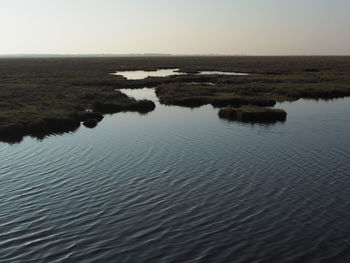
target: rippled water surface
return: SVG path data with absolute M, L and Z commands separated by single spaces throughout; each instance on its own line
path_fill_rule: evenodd
M 146 115 L 134 113 L 121 113 L 106 117 L 95 129 L 80 128 L 76 133 L 50 137 L 40 141 L 26 137 L 22 143 L 14 145 L 0 144 L 0 262 L 350 262 L 350 99 L 342 99 L 327 102 L 303 100 L 277 105 L 288 112 L 287 122 L 268 126 L 243 124 L 221 120 L 217 117 L 217 110 L 209 106 L 193 109 L 157 105 L 156 110 Z M 154 96 L 151 90 L 145 89 L 128 93 L 138 98 Z

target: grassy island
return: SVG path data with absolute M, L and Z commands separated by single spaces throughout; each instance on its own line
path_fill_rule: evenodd
M 286 120 L 287 114 L 284 110 L 279 109 L 275 109 L 263 107 L 249 106 L 244 106 L 240 108 L 227 107 L 220 110 L 218 114 L 220 118 L 236 121 L 258 123 L 272 123 L 280 121 L 282 122 Z

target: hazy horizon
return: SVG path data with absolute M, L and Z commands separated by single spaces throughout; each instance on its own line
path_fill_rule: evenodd
M 0 55 L 121 55 L 160 54 L 183 55 L 247 55 L 251 56 L 308 55 L 350 55 L 350 31 L 346 28 L 350 23 L 350 1 L 338 0 L 333 1 L 319 0 L 302 1 L 302 0 L 287 1 L 270 0 L 260 1 L 256 0 L 236 1 L 221 0 L 213 2 L 208 0 L 191 0 L 185 1 L 153 0 L 145 1 L 139 0 L 123 1 L 101 0 L 58 0 L 3 0 L 0 12 L 0 27 L 3 37 L 0 43 Z
M 154 53 L 142 53 L 136 54 L 138 53 L 112 54 L 107 54 L 102 53 L 98 54 L 92 54 L 87 53 L 81 54 L 76 53 L 68 54 L 50 53 L 44 54 L 36 53 L 30 54 L 32 53 L 17 54 L 0 54 L 0 57 L 39 57 L 37 58 L 44 57 L 349 57 L 350 54 L 341 54 L 337 55 L 331 54 L 291 54 L 293 55 L 287 54 L 268 55 L 264 55 L 248 54 L 249 55 L 241 54 L 176 54 Z

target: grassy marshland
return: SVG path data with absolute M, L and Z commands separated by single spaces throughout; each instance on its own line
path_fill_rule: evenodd
M 136 101 L 115 90 L 121 88 L 157 87 L 156 91 L 161 103 L 173 105 L 198 106 L 209 103 L 217 107 L 250 105 L 265 106 L 273 106 L 276 101 L 293 100 L 300 98 L 336 98 L 350 95 L 350 57 L 173 57 L 91 58 L 32 58 L 0 59 L 0 138 L 9 137 L 19 139 L 26 135 L 42 136 L 51 133 L 71 131 L 79 127 L 82 121 L 93 120 L 100 121 L 102 117 L 87 117 L 85 110 L 92 110 L 99 114 L 123 111 L 133 111 L 146 112 L 154 109 L 154 103 L 147 101 Z M 180 71 L 190 73 L 213 70 L 250 73 L 250 76 L 185 75 L 129 81 L 122 77 L 110 75 L 111 72 L 127 70 L 154 70 L 178 67 Z

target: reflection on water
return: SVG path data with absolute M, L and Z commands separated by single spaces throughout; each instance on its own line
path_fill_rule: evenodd
M 136 99 L 137 100 L 141 100 L 145 99 L 150 100 L 154 102 L 158 102 L 158 98 L 155 92 L 155 89 L 153 88 L 143 88 L 141 89 L 120 89 L 120 91 L 128 96 Z
M 187 73 L 181 72 L 179 72 L 179 69 L 159 69 L 161 70 L 151 71 L 145 71 L 141 70 L 133 71 L 122 71 L 116 72 L 111 74 L 114 75 L 122 76 L 129 80 L 139 80 L 144 79 L 148 77 L 166 77 L 176 75 L 187 75 Z M 215 71 L 201 71 L 195 74 L 198 75 L 228 75 L 245 76 L 250 74 L 244 73 L 229 72 Z
M 350 262 L 349 246 L 350 226 L 350 176 L 350 98 L 328 102 L 300 100 L 292 103 L 283 103 L 276 106 L 288 111 L 288 120 L 284 123 L 268 126 L 221 121 L 217 116 L 217 110 L 209 105 L 194 109 L 157 105 L 156 110 L 143 117 L 136 113 L 120 113 L 108 116 L 93 130 L 81 127 L 76 133 L 49 137 L 40 142 L 28 137 L 16 145 L 0 144 L 0 262 L 254 262 Z M 138 98 L 152 96 L 152 90 L 142 90 L 127 94 Z

